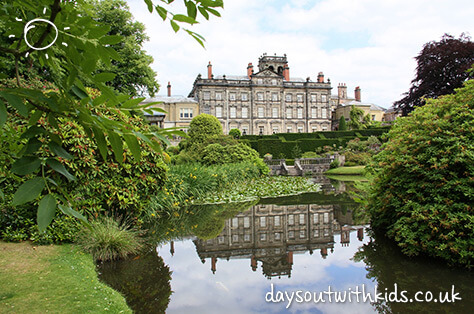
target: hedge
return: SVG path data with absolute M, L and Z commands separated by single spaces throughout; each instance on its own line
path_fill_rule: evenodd
M 389 128 L 381 128 L 377 129 L 356 130 L 346 131 L 335 131 L 304 133 L 283 133 L 272 135 L 266 135 L 262 136 L 254 135 L 243 135 L 241 140 L 248 144 L 254 149 L 258 151 L 262 158 L 266 153 L 270 153 L 275 158 L 280 158 L 282 153 L 287 158 L 292 158 L 292 151 L 297 144 L 300 147 L 303 153 L 309 151 L 315 151 L 316 148 L 326 146 L 332 146 L 336 145 L 336 149 L 340 147 L 340 146 L 345 147 L 348 142 L 356 137 L 363 141 L 367 140 L 370 135 L 379 136 L 386 132 L 388 132 Z

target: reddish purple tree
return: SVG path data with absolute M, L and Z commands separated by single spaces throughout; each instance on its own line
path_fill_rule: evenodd
M 423 106 L 425 102 L 424 98 L 437 98 L 440 96 L 453 93 L 456 88 L 460 88 L 466 80 L 474 77 L 474 73 L 468 71 L 474 63 L 474 43 L 471 38 L 463 33 L 458 39 L 448 34 L 444 34 L 440 41 L 432 41 L 425 44 L 419 55 L 415 58 L 417 62 L 416 77 L 411 81 L 412 85 L 407 93 L 405 93 L 403 98 L 393 103 L 395 108 L 401 110 L 404 116 L 419 106 Z

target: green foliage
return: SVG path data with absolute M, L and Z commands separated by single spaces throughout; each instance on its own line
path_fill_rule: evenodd
M 298 144 L 297 144 L 293 147 L 292 151 L 292 155 L 293 159 L 301 158 L 303 152 L 302 151 Z
M 237 143 L 234 145 L 222 145 L 218 143 L 213 143 L 215 144 L 210 144 L 205 147 L 200 154 L 200 159 L 203 163 L 207 165 L 236 163 L 246 161 L 253 163 L 257 166 L 262 174 L 268 174 L 269 170 L 266 165 L 255 150 L 246 145 L 242 143 Z
M 232 136 L 232 137 L 238 139 L 236 138 L 240 138 L 241 134 L 241 131 L 238 129 L 232 129 L 229 131 L 229 135 Z
M 77 1 L 41 0 L 3 1 L 0 5 L 0 17 L 2 33 L 13 35 L 6 41 L 0 41 L 0 53 L 9 57 L 1 57 L 0 63 L 15 64 L 16 86 L 3 85 L 0 91 L 0 111 L 2 115 L 0 127 L 8 120 L 18 114 L 27 119 L 28 123 L 18 132 L 22 139 L 29 140 L 25 151 L 19 154 L 11 154 L 9 164 L 17 164 L 18 175 L 27 176 L 26 182 L 30 182 L 16 195 L 15 204 L 20 205 L 25 202 L 36 201 L 23 192 L 28 188 L 35 188 L 34 197 L 42 186 L 39 196 L 51 194 L 56 200 L 57 207 L 63 212 L 85 221 L 84 217 L 76 211 L 75 200 L 67 195 L 56 181 L 59 175 L 68 180 L 74 179 L 58 164 L 71 155 L 64 149 L 62 140 L 56 133 L 60 127 L 61 118 L 66 118 L 77 123 L 78 127 L 95 143 L 103 159 L 107 161 L 108 143 L 112 148 L 115 159 L 122 167 L 124 146 L 129 148 L 134 158 L 140 159 L 142 143 L 160 153 L 163 143 L 170 144 L 165 135 L 183 133 L 167 130 L 157 130 L 144 132 L 123 121 L 105 119 L 90 108 L 105 106 L 114 112 L 130 116 L 147 108 L 139 105 L 143 98 L 132 98 L 128 95 L 118 94 L 105 83 L 113 80 L 118 74 L 105 72 L 96 73 L 97 64 L 103 64 L 107 67 L 120 60 L 120 55 L 111 47 L 122 40 L 121 35 L 107 35 L 112 28 L 93 19 L 93 8 L 90 2 L 81 0 Z M 219 16 L 215 8 L 223 7 L 222 0 L 200 1 L 184 1 L 187 5 L 187 14 L 175 14 L 149 0 L 145 0 L 150 11 L 156 10 L 164 20 L 169 19 L 172 27 L 176 31 L 180 28 L 179 23 L 194 24 L 198 12 L 208 20 L 209 13 Z M 21 67 L 28 64 L 39 64 L 42 72 L 48 75 L 48 80 L 58 89 L 53 91 L 23 84 L 18 74 Z M 59 35 L 58 44 L 52 46 L 46 51 L 36 51 L 29 47 L 23 39 L 24 23 L 18 23 L 17 17 L 27 22 L 32 17 L 44 16 L 60 30 L 56 35 L 52 27 L 37 26 L 29 39 L 36 47 L 43 47 L 55 40 L 54 36 Z M 52 206 L 42 206 L 39 217 L 43 229 L 52 212 Z M 46 160 L 40 161 L 40 167 L 36 168 L 41 155 L 46 150 L 53 154 Z M 100 96 L 85 88 L 83 84 L 90 84 L 100 90 Z M 184 30 L 202 44 L 203 37 L 191 31 Z M 51 128 L 36 123 L 41 119 L 45 120 Z M 173 1 L 161 0 L 162 5 L 169 4 Z M 38 179 L 43 179 L 43 185 Z M 31 167 L 26 165 L 32 163 Z
M 118 53 L 119 59 L 108 65 L 100 62 L 97 69 L 98 73 L 114 73 L 115 77 L 106 84 L 109 86 L 113 86 L 115 90 L 132 96 L 149 94 L 151 96 L 158 92 L 159 86 L 155 78 L 156 74 L 150 66 L 153 62 L 153 58 L 144 51 L 142 47 L 148 38 L 145 32 L 145 27 L 141 22 L 134 21 L 126 1 L 122 0 L 93 0 L 93 9 L 94 19 L 101 24 L 111 26 L 108 35 L 113 36 L 121 36 L 120 42 L 109 45 Z
M 141 156 L 140 161 L 136 161 L 128 147 L 123 147 L 122 160 L 122 167 L 111 159 L 113 153 L 111 148 L 107 149 L 108 160 L 104 162 L 98 153 L 99 149 L 80 127 L 77 122 L 64 118 L 59 118 L 58 129 L 53 133 L 61 139 L 64 147 L 42 144 L 40 140 L 36 141 L 21 139 L 18 131 L 25 127 L 27 121 L 18 117 L 6 123 L 0 136 L 0 172 L 3 176 L 0 187 L 6 194 L 2 207 L 5 214 L 0 221 L 0 225 L 6 229 L 1 238 L 8 239 L 16 238 L 37 240 L 43 242 L 47 241 L 60 242 L 73 240 L 77 228 L 76 224 L 69 224 L 70 230 L 66 228 L 57 229 L 56 235 L 48 236 L 48 228 L 45 236 L 52 240 L 45 240 L 37 236 L 37 229 L 32 223 L 36 218 L 41 231 L 45 229 L 59 209 L 67 214 L 79 215 L 66 207 L 56 206 L 62 195 L 53 192 L 45 195 L 37 203 L 39 209 L 37 215 L 31 210 L 31 204 L 24 204 L 26 200 L 36 200 L 41 191 L 34 192 L 37 183 L 43 189 L 45 184 L 52 190 L 60 188 L 76 204 L 76 209 L 88 217 L 101 215 L 106 212 L 118 214 L 137 219 L 147 204 L 154 191 L 163 185 L 166 178 L 166 168 L 159 154 L 144 145 L 140 152 Z M 25 157 L 20 158 L 11 166 L 12 161 L 11 155 L 18 155 L 23 151 L 27 152 L 31 144 L 36 142 L 39 146 L 38 158 L 39 164 L 36 170 L 50 175 L 50 179 L 46 181 L 41 177 L 19 176 L 11 170 L 23 172 L 25 168 L 18 166 Z M 117 121 L 125 120 L 135 127 L 145 131 L 148 127 L 140 118 L 117 114 L 106 108 L 92 110 L 104 118 L 113 119 Z M 60 158 L 61 162 L 51 159 L 52 149 L 58 149 L 58 153 L 63 155 L 68 150 L 71 160 Z M 53 130 L 44 118 L 40 118 L 37 125 L 49 130 Z M 12 207 L 9 203 L 11 199 L 16 207 Z M 31 163 L 26 163 L 29 172 Z M 60 218 L 58 223 L 65 219 Z
M 308 151 L 310 152 L 306 152 L 302 154 L 302 158 L 320 158 L 322 157 L 317 154 L 317 153 L 313 151 Z
M 338 130 L 341 131 L 346 131 L 348 129 L 347 126 L 346 121 L 344 117 L 345 116 L 341 116 L 339 122 L 339 126 Z
M 406 255 L 427 255 L 443 259 L 449 263 L 471 267 L 474 260 L 473 242 L 474 236 L 473 212 L 474 196 L 473 176 L 474 168 L 474 80 L 467 81 L 464 88 L 458 89 L 456 94 L 444 96 L 436 100 L 428 100 L 426 105 L 415 109 L 411 115 L 396 122 L 389 133 L 389 140 L 384 146 L 384 150 L 375 157 L 376 162 L 372 165 L 376 176 L 369 200 L 369 210 L 374 230 L 382 232 L 397 242 Z
M 85 228 L 80 232 L 76 243 L 87 253 L 91 253 L 95 260 L 104 261 L 120 259 L 124 258 L 130 255 L 137 254 L 142 248 L 142 241 L 137 230 L 132 229 L 129 224 L 117 222 L 114 218 L 108 217 L 104 217 L 92 222 L 90 228 Z
M 188 130 L 189 140 L 189 145 L 197 145 L 205 143 L 207 139 L 217 136 L 223 135 L 223 131 L 222 126 L 218 119 L 212 115 L 206 114 L 200 114 L 192 119 Z
M 345 161 L 345 165 L 348 166 L 347 163 L 353 163 L 353 165 L 367 165 L 372 159 L 372 154 L 369 152 L 360 152 L 346 151 L 345 153 L 344 151 Z
M 356 105 L 352 105 L 350 113 L 350 118 L 349 125 L 350 129 L 355 130 L 364 129 L 366 126 L 364 119 L 364 111 L 361 109 L 354 106 Z
M 330 169 L 334 169 L 339 167 L 340 165 L 340 164 L 339 160 L 336 159 L 334 160 L 330 163 Z

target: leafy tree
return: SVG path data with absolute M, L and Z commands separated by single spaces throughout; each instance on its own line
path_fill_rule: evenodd
M 352 105 L 351 108 L 349 125 L 350 129 L 355 130 L 361 129 L 365 128 L 364 117 L 364 111 L 361 109 L 354 106 L 356 105 Z
M 229 135 L 233 137 L 234 138 L 239 138 L 241 135 L 241 133 L 239 129 L 232 129 L 229 131 Z
M 474 196 L 473 176 L 474 168 L 474 80 L 470 80 L 454 94 L 442 96 L 437 99 L 429 99 L 425 106 L 416 108 L 408 117 L 398 120 L 389 132 L 389 140 L 384 146 L 384 150 L 375 156 L 375 162 L 372 166 L 376 176 L 369 199 L 368 209 L 371 217 L 371 227 L 376 231 L 380 231 L 396 241 L 406 255 L 427 255 L 443 259 L 449 263 L 472 267 L 474 259 L 473 243 L 474 235 L 474 216 L 473 212 Z
M 300 157 L 304 154 L 303 153 L 301 149 L 297 143 L 293 148 L 292 151 L 292 157 L 296 159 L 297 158 L 302 158 Z
M 440 41 L 432 41 L 425 44 L 419 55 L 415 58 L 417 62 L 416 75 L 409 90 L 402 99 L 395 102 L 394 107 L 402 110 L 403 115 L 406 115 L 416 107 L 423 106 L 426 102 L 425 98 L 436 98 L 440 96 L 453 93 L 456 88 L 460 88 L 467 79 L 473 77 L 472 72 L 468 74 L 467 70 L 474 64 L 474 45 L 469 36 L 463 34 L 457 39 L 450 35 L 444 34 Z
M 119 60 L 113 60 L 109 66 L 105 65 L 101 63 L 98 68 L 98 72 L 110 72 L 116 74 L 115 78 L 106 84 L 113 87 L 118 91 L 132 96 L 149 94 L 151 97 L 158 91 L 159 85 L 155 78 L 156 73 L 152 70 L 150 66 L 154 59 L 142 50 L 142 46 L 148 38 L 145 32 L 145 27 L 142 23 L 134 21 L 127 4 L 124 0 L 94 0 L 94 19 L 101 24 L 110 26 L 110 30 L 107 34 L 113 36 L 118 35 L 122 36 L 122 40 L 118 43 L 110 45 L 119 55 Z
M 343 116 L 341 116 L 339 122 L 339 126 L 338 130 L 341 131 L 346 131 L 347 129 L 347 125 L 345 119 L 345 117 Z
M 216 136 L 223 135 L 223 129 L 221 124 L 217 118 L 211 115 L 207 114 L 200 114 L 192 119 L 188 131 L 190 145 L 202 144 L 205 143 L 208 138 Z
M 99 62 L 107 66 L 120 59 L 119 54 L 111 47 L 124 39 L 119 35 L 108 35 L 111 28 L 91 18 L 93 10 L 90 2 L 83 0 L 70 1 L 50 0 L 8 0 L 0 2 L 0 17 L 2 30 L 11 41 L 0 41 L 0 54 L 14 63 L 16 86 L 0 88 L 0 128 L 19 115 L 28 120 L 28 124 L 18 130 L 18 134 L 27 141 L 19 154 L 12 152 L 9 157 L 13 160 L 11 171 L 27 180 L 13 194 L 12 205 L 17 206 L 38 201 L 38 221 L 42 221 L 42 231 L 58 210 L 78 218 L 87 223 L 87 219 L 75 210 L 75 200 L 67 195 L 57 181 L 56 174 L 62 175 L 64 180 L 74 180 L 68 172 L 64 162 L 73 157 L 64 147 L 63 139 L 57 134 L 63 117 L 77 122 L 79 127 L 97 146 L 98 152 L 105 162 L 112 158 L 108 155 L 110 145 L 115 159 L 121 168 L 124 157 L 124 147 L 128 148 L 136 161 L 140 160 L 142 146 L 148 146 L 160 152 L 162 141 L 168 142 L 165 136 L 174 131 L 142 131 L 125 120 L 119 121 L 106 118 L 90 108 L 104 106 L 118 114 L 127 116 L 144 109 L 140 104 L 143 98 L 130 99 L 130 95 L 119 94 L 105 84 L 116 77 L 116 73 L 104 72 L 96 74 L 95 70 Z M 184 0 L 187 14 L 174 14 L 164 7 L 174 1 L 164 0 L 156 1 L 161 5 L 156 5 L 150 0 L 144 0 L 150 12 L 156 11 L 163 20 L 167 20 L 176 32 L 185 24 L 191 25 L 197 23 L 198 12 L 208 20 L 210 14 L 220 16 L 216 8 L 224 6 L 222 0 Z M 51 74 L 50 81 L 58 90 L 41 90 L 21 83 L 20 64 L 40 64 L 44 73 Z M 37 17 L 45 17 L 50 23 L 38 23 L 29 34 L 24 34 L 25 23 Z M 100 95 L 93 95 L 83 85 L 90 82 L 100 91 Z M 190 35 L 203 45 L 203 36 L 183 28 Z M 46 158 L 41 156 L 44 151 L 50 151 L 53 156 Z M 48 50 L 36 50 L 32 48 L 43 48 L 52 45 Z M 32 46 L 25 43 L 25 37 Z

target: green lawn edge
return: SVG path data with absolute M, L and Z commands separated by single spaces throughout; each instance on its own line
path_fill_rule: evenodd
M 352 167 L 340 167 L 332 169 L 329 169 L 329 170 L 325 172 L 325 174 L 336 175 L 364 175 L 365 167 L 366 166 L 354 166 Z
M 0 313 L 85 313 L 89 312 L 98 313 L 132 313 L 125 300 L 121 294 L 105 284 L 99 281 L 92 255 L 83 252 L 77 247 L 71 244 L 65 245 L 35 246 L 29 243 L 8 243 L 0 241 Z

